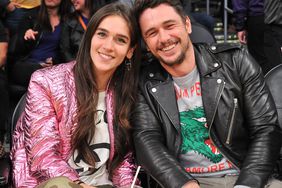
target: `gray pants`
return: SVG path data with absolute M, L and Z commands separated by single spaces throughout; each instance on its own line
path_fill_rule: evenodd
M 239 176 L 231 176 L 226 175 L 228 176 L 217 178 L 195 178 L 199 181 L 200 185 L 201 188 L 233 188 L 236 181 L 238 177 Z M 274 179 L 270 179 L 265 187 L 266 188 L 282 188 L 282 181 L 281 181 Z
M 44 182 L 43 182 L 36 187 L 37 188 L 81 188 L 83 187 L 73 182 L 69 179 L 66 177 L 61 176 L 59 177 L 52 178 Z M 103 185 L 101 186 L 96 186 L 94 187 L 101 188 L 112 188 L 112 186 L 110 185 Z

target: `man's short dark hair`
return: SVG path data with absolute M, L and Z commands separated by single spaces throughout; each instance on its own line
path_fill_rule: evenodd
M 182 3 L 178 0 L 135 0 L 134 7 L 134 9 L 137 21 L 139 22 L 140 15 L 147 9 L 150 8 L 154 8 L 160 5 L 161 4 L 166 4 L 172 7 L 178 13 L 181 18 L 185 21 L 186 15 L 183 9 Z

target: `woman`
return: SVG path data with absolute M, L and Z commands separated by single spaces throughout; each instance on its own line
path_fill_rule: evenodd
M 61 25 L 69 11 L 70 11 L 71 5 L 69 0 L 42 0 L 41 5 L 36 13 L 31 14 L 26 17 L 21 24 L 20 30 L 17 39 L 15 53 L 16 58 L 12 62 L 16 62 L 12 69 L 12 77 L 15 82 L 16 83 L 25 87 L 27 87 L 30 79 L 31 74 L 36 70 L 45 67 L 51 66 L 60 62 L 59 51 L 59 43 L 61 35 Z
M 82 37 L 85 31 L 89 21 L 91 17 L 96 11 L 107 3 L 106 1 L 102 0 L 71 0 L 72 3 L 75 11 L 71 14 L 69 16 L 66 21 L 63 25 L 62 28 L 62 35 L 60 43 L 60 52 L 62 57 L 62 61 L 64 62 L 68 62 L 75 59 L 77 54 Z
M 54 67 L 40 70 L 33 74 L 29 87 L 27 97 L 27 105 L 25 111 L 17 125 L 13 140 L 12 154 L 14 182 L 16 187 L 34 187 L 46 180 L 43 184 L 52 182 L 53 178 L 62 176 L 73 184 L 78 183 L 83 187 L 88 187 L 105 185 L 119 187 L 129 187 L 132 182 L 135 166 L 132 160 L 129 116 L 133 105 L 136 88 L 140 55 L 139 51 L 137 24 L 129 8 L 120 3 L 108 4 L 96 12 L 90 21 L 78 53 L 77 61 L 59 65 Z

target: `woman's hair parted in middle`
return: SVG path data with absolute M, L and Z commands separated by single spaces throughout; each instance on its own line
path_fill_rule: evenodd
M 130 36 L 130 48 L 135 48 L 133 56 L 131 59 L 132 64 L 130 70 L 128 70 L 124 61 L 119 65 L 113 75 L 109 84 L 109 89 L 113 91 L 114 99 L 114 120 L 113 120 L 115 136 L 115 156 L 109 167 L 109 172 L 111 177 L 113 171 L 123 160 L 129 149 L 131 149 L 131 128 L 129 120 L 135 98 L 137 88 L 139 67 L 141 58 L 140 51 L 140 39 L 137 22 L 136 21 L 132 10 L 127 6 L 119 2 L 115 2 L 107 5 L 98 10 L 93 16 L 90 21 L 81 43 L 78 53 L 74 69 L 74 73 L 76 89 L 76 95 L 78 103 L 78 110 L 76 119 L 77 123 L 77 127 L 72 138 L 73 150 L 77 149 L 79 153 L 83 156 L 85 162 L 91 165 L 95 166 L 95 159 L 89 146 L 90 140 L 94 137 L 95 131 L 95 122 L 97 115 L 96 109 L 98 98 L 98 88 L 93 67 L 93 63 L 90 54 L 91 40 L 99 25 L 106 17 L 114 15 L 122 17 L 128 25 Z

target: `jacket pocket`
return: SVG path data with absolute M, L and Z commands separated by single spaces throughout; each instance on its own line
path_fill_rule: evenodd
M 231 117 L 230 122 L 229 128 L 227 136 L 225 143 L 228 144 L 232 143 L 231 142 L 231 138 L 235 120 L 236 111 L 238 107 L 238 100 L 239 99 L 235 98 L 233 100 L 233 105 Z

